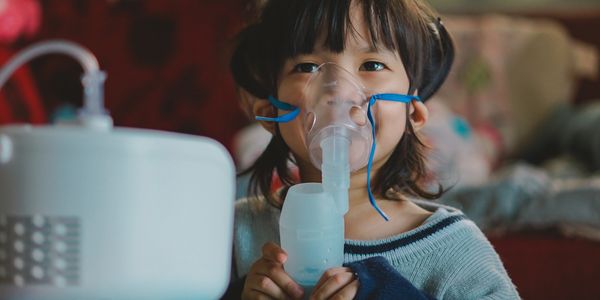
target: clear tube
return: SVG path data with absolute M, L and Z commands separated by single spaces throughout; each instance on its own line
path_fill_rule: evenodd
M 341 127 L 330 127 L 328 137 L 322 140 L 321 145 L 323 156 L 321 168 L 322 172 L 322 183 L 324 191 L 332 195 L 337 205 L 338 211 L 343 216 L 348 210 L 348 194 L 350 177 L 349 152 L 350 141 L 347 136 L 345 128 Z
M 52 40 L 37 43 L 30 46 L 21 51 L 5 64 L 0 71 L 0 89 L 15 71 L 26 62 L 41 55 L 52 53 L 60 53 L 68 55 L 76 59 L 82 65 L 84 72 L 82 79 L 82 83 L 84 87 L 84 106 L 80 111 L 79 117 L 82 124 L 102 128 L 108 128 L 112 127 L 112 120 L 104 108 L 104 104 L 103 85 L 107 75 L 99 69 L 98 61 L 90 51 L 72 42 L 64 40 Z

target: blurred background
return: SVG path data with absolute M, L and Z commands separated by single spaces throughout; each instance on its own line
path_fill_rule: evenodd
M 452 13 L 477 12 L 513 12 L 518 13 L 527 10 L 536 11 L 554 9 L 564 10 L 587 9 L 597 9 L 599 4 L 597 0 L 574 0 L 570 1 L 554 0 L 507 0 L 503 1 L 497 0 L 433 0 L 428 1 L 441 12 Z
M 524 299 L 598 299 L 600 292 L 600 152 L 600 85 L 599 59 L 600 39 L 600 0 L 430 0 L 442 15 L 442 20 L 455 40 L 457 55 L 450 77 L 438 94 L 428 102 L 432 118 L 423 132 L 425 141 L 432 147 L 429 157 L 433 177 L 451 189 L 439 202 L 460 208 L 484 230 L 498 251 Z M 241 170 L 251 165 L 271 136 L 248 120 L 240 107 L 235 87 L 228 70 L 228 60 L 234 37 L 255 5 L 248 0 L 0 0 L 0 63 L 4 63 L 15 53 L 34 42 L 58 38 L 77 42 L 93 51 L 108 76 L 105 88 L 107 106 L 117 126 L 148 128 L 208 136 L 221 142 L 230 150 Z M 0 92 L 0 125 L 25 122 L 41 124 L 72 118 L 82 101 L 81 68 L 73 59 L 58 54 L 37 58 L 18 71 Z M 240 178 L 238 196 L 245 196 L 247 179 Z

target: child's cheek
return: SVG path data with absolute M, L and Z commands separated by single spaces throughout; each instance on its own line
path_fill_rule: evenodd
M 303 92 L 306 85 L 306 80 L 303 78 L 307 76 L 289 76 L 291 77 L 284 78 L 280 85 L 278 89 L 278 98 L 282 101 L 298 107 L 302 108 L 305 98 Z
M 399 142 L 405 132 L 406 126 L 406 115 L 405 104 L 392 102 L 386 102 L 382 101 L 378 103 L 378 109 L 376 115 L 376 120 L 377 124 L 376 129 L 377 149 L 376 156 L 380 157 L 392 151 Z
M 306 144 L 305 139 L 305 133 L 303 129 L 302 123 L 302 112 L 297 118 L 290 122 L 280 124 L 280 131 L 282 135 L 284 140 L 290 149 L 294 154 L 297 158 L 301 158 L 302 160 L 309 161 L 308 153 Z

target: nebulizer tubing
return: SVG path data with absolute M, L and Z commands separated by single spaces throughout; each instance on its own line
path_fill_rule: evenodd
M 323 156 L 323 161 L 321 166 L 322 176 L 322 181 L 323 189 L 331 195 L 337 204 L 338 212 L 343 216 L 348 210 L 348 192 L 350 184 L 350 167 L 348 162 L 350 141 L 346 135 L 345 128 L 341 127 L 331 127 L 332 133 L 326 138 L 321 141 L 321 145 Z
M 14 72 L 25 63 L 32 59 L 45 54 L 53 54 L 58 53 L 65 54 L 74 58 L 80 63 L 85 73 L 81 78 L 84 89 L 84 106 L 79 112 L 78 117 L 79 121 L 84 125 L 94 128 L 103 129 L 112 128 L 112 120 L 104 108 L 104 89 L 103 87 L 106 76 L 105 72 L 101 71 L 96 57 L 88 50 L 72 42 L 64 40 L 51 40 L 34 44 L 21 51 L 7 62 L 0 70 L 0 90 Z

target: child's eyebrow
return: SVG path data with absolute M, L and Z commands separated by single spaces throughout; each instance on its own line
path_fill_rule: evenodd
M 372 54 L 389 55 L 394 56 L 395 52 L 385 47 L 381 47 L 377 48 L 372 45 L 371 45 L 363 47 L 357 49 L 358 53 L 368 54 Z
M 370 45 L 371 46 L 362 47 L 358 49 L 358 52 L 363 53 L 369 54 L 372 53 L 379 53 L 380 51 L 376 48 L 374 46 Z

